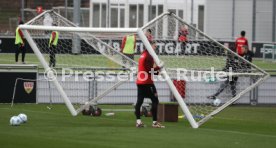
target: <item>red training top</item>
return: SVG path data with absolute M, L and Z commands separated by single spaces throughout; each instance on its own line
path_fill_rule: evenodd
M 243 54 L 242 48 L 244 45 L 248 46 L 248 42 L 246 38 L 245 37 L 241 37 L 235 40 L 237 41 L 235 43 L 236 51 L 240 56 L 243 56 L 244 52 Z
M 178 34 L 178 41 L 180 42 L 184 42 L 188 41 L 187 35 L 189 34 L 187 29 L 183 30 L 180 30 Z
M 154 61 L 152 57 L 147 50 L 144 50 L 141 55 L 139 60 L 138 67 L 138 72 L 137 77 L 136 84 L 140 85 L 147 84 L 153 84 L 152 75 L 150 72 L 153 67 L 154 72 L 155 71 L 156 71 L 160 69 L 157 65 L 157 67 L 154 67 Z M 156 72 L 155 74 L 157 74 Z

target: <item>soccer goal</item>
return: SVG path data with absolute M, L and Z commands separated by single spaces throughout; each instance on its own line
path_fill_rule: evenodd
M 91 104 L 94 104 L 106 99 L 105 97 L 109 95 L 110 103 L 116 103 L 116 93 L 114 93 L 122 84 L 131 82 L 134 86 L 134 80 L 130 80 L 135 76 L 137 64 L 136 59 L 132 59 L 120 52 L 120 46 L 122 38 L 127 35 L 135 35 L 137 39 L 136 53 L 135 57 L 138 57 L 142 50 L 147 49 L 157 65 L 165 63 L 155 85 L 166 84 L 165 89 L 157 90 L 160 94 L 164 92 L 169 92 L 169 101 L 177 101 L 186 118 L 193 128 L 197 128 L 209 119 L 236 101 L 263 81 L 269 77 L 267 73 L 253 64 L 249 62 L 196 28 L 190 25 L 183 20 L 172 13 L 167 12 L 162 14 L 140 28 L 94 28 L 78 27 L 53 11 L 46 11 L 30 21 L 26 24 L 20 26 L 27 40 L 44 69 L 47 78 L 52 81 L 61 97 L 65 103 L 72 115 L 75 116 Z M 124 80 L 117 77 L 114 81 L 105 83 L 103 90 L 92 98 L 83 91 L 87 88 L 87 83 L 79 83 L 75 82 L 77 76 L 79 81 L 90 80 L 100 77 L 97 72 L 89 73 L 95 67 L 104 70 L 108 69 L 114 72 L 113 75 L 123 74 Z M 59 38 L 54 57 L 56 63 L 54 67 L 49 67 L 50 56 L 49 41 L 50 35 L 52 31 L 58 31 Z M 156 41 L 157 48 L 153 49 L 144 33 L 149 30 L 152 34 L 152 40 Z M 53 26 L 45 26 L 43 23 L 46 15 L 51 16 Z M 130 91 L 131 87 L 127 87 L 123 93 L 129 96 L 137 91 Z M 76 108 L 72 103 L 81 102 L 84 104 Z M 103 78 L 108 78 L 106 74 Z

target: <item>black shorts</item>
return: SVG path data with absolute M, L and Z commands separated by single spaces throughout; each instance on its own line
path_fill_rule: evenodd
M 158 96 L 154 95 L 157 93 L 156 88 L 154 84 L 145 84 L 143 85 L 137 85 L 138 89 L 138 97 L 141 98 L 141 97 L 144 98 L 150 98 L 152 99 Z

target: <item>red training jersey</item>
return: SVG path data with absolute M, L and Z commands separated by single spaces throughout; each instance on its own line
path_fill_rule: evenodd
M 184 42 L 188 41 L 187 35 L 189 34 L 187 29 L 183 30 L 180 30 L 178 34 L 178 41 L 180 42 Z
M 136 84 L 140 85 L 147 84 L 153 84 L 152 75 L 150 72 L 153 67 L 155 72 L 156 71 L 160 69 L 158 66 L 154 68 L 154 61 L 152 57 L 147 50 L 144 50 L 141 55 L 139 60 L 138 67 L 138 72 L 137 77 Z
M 248 41 L 245 37 L 241 37 L 235 40 L 237 41 L 235 43 L 236 51 L 240 56 L 243 56 L 244 52 L 243 54 L 242 47 L 245 46 L 250 47 L 248 45 Z

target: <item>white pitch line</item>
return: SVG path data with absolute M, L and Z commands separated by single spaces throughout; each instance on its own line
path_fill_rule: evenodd
M 10 62 L 13 63 L 14 62 L 15 64 L 15 61 L 12 60 L 0 59 L 0 61 Z M 41 64 L 38 62 L 30 61 L 26 61 L 27 63 L 28 65 L 28 63 L 35 64 Z
M 235 131 L 224 130 L 218 129 L 201 128 L 199 129 L 201 130 L 212 131 L 221 132 L 233 134 L 237 134 L 251 136 L 256 136 L 270 138 L 276 138 L 276 135 L 268 135 L 264 134 L 252 133 L 245 132 Z
M 236 120 L 241 121 L 256 121 L 254 120 L 250 120 L 240 119 L 226 118 L 220 117 L 216 117 L 216 119 L 220 119 L 227 120 L 238 121 Z M 276 124 L 276 121 L 272 121 L 275 122 Z
M 17 110 L 29 112 L 36 113 L 48 114 L 57 115 L 67 115 L 67 113 L 62 114 L 60 113 L 47 112 L 41 111 L 36 111 L 32 110 L 22 109 L 16 108 L 18 109 L 12 108 L 0 108 L 1 111 L 1 109 L 5 110 L 3 109 L 8 110 L 12 110 L 10 109 L 15 110 Z M 45 109 L 46 111 L 46 106 Z

